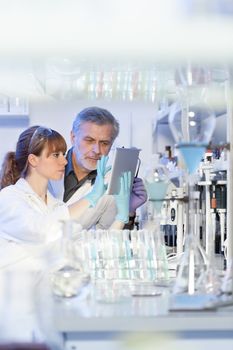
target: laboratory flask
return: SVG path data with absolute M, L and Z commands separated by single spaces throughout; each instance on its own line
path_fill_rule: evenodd
M 84 270 L 83 263 L 75 253 L 74 244 L 74 239 L 82 227 L 72 220 L 62 221 L 62 228 L 63 234 L 62 238 L 60 242 L 60 247 L 55 265 L 52 268 L 50 272 L 51 278 L 52 289 L 55 295 L 63 297 L 73 297 L 79 295 L 82 291 L 84 287 L 88 284 L 90 279 L 88 274 Z
M 183 293 L 187 293 L 191 295 L 199 291 L 197 287 L 199 285 L 198 281 L 204 274 L 207 269 L 208 264 L 207 257 L 203 248 L 202 248 L 196 235 L 192 234 L 188 234 L 185 238 L 185 246 L 183 254 L 180 261 L 177 265 L 177 276 L 173 288 L 173 293 L 176 294 Z

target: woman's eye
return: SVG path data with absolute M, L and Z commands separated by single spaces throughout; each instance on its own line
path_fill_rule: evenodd
M 59 153 L 53 153 L 53 156 L 57 158 L 59 157 Z

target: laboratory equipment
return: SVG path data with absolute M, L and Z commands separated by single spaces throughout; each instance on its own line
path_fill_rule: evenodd
M 173 293 L 178 294 L 182 293 L 194 294 L 197 288 L 198 280 L 202 275 L 206 269 L 207 263 L 207 258 L 204 251 L 200 245 L 197 236 L 192 234 L 187 234 L 185 242 L 185 247 L 180 264 L 178 264 L 177 278 L 173 288 Z
M 155 243 L 154 248 L 153 246 L 156 262 L 156 279 L 158 283 L 167 282 L 168 278 L 168 266 L 165 243 L 164 238 L 164 233 L 161 229 L 162 211 L 162 205 L 166 197 L 168 187 L 170 183 L 168 173 L 168 171 L 165 166 L 160 163 L 159 156 L 155 154 L 151 157 L 150 165 L 147 170 L 144 181 L 146 189 L 148 194 L 147 219 L 144 227 L 148 232 L 154 236 L 153 241 Z
M 203 179 L 202 180 L 197 182 L 199 186 L 203 186 L 204 196 L 203 196 L 205 200 L 204 204 L 205 212 L 205 225 L 203 235 L 203 244 L 205 245 L 205 249 L 208 256 L 209 254 L 210 256 L 212 247 L 215 241 L 215 237 L 216 225 L 215 227 L 216 219 L 215 213 L 216 205 L 216 198 L 214 198 L 215 194 L 213 192 L 211 197 L 211 191 L 210 191 L 212 184 L 212 180 L 213 176 L 211 172 L 213 168 L 212 164 L 207 160 L 204 160 L 201 167 L 203 175 Z
M 156 154 L 151 157 L 150 164 L 146 172 L 144 181 L 147 192 L 151 210 L 148 211 L 148 220 L 153 220 L 153 218 L 159 217 L 161 210 L 163 201 L 165 200 L 166 195 L 169 183 L 168 171 L 159 161 L 159 155 Z
M 188 197 L 189 200 L 187 210 L 187 226 L 185 250 L 180 261 L 180 265 L 178 268 L 178 273 L 174 288 L 174 293 L 184 293 L 193 294 L 198 292 L 199 282 L 203 277 L 206 270 L 210 271 L 210 266 L 205 255 L 200 243 L 199 237 L 197 233 L 197 223 L 195 219 L 197 217 L 195 184 L 194 174 L 203 156 L 215 127 L 215 114 L 207 104 L 202 95 L 202 89 L 198 90 L 197 88 L 193 89 L 192 83 L 190 83 L 191 88 L 187 87 L 180 93 L 179 100 L 173 104 L 170 110 L 169 119 L 169 124 L 176 142 L 176 146 L 179 150 L 184 160 L 187 169 Z M 209 235 L 206 240 L 211 244 L 212 236 Z
M 177 257 L 181 255 L 183 251 L 184 231 L 185 222 L 184 221 L 185 217 L 184 216 L 184 210 L 186 203 L 186 195 L 183 187 L 181 186 L 177 187 L 169 187 L 166 197 L 166 209 L 167 213 L 164 222 L 165 240 L 168 246 L 172 246 L 172 251 L 174 255 L 176 253 Z
M 202 240 L 206 250 L 207 254 L 209 254 L 212 245 L 211 241 L 206 240 L 206 237 L 209 237 L 209 232 L 213 231 L 213 237 L 215 248 L 215 253 L 223 255 L 224 249 L 224 242 L 226 238 L 226 215 L 227 211 L 226 202 L 227 183 L 226 176 L 226 167 L 224 170 L 222 166 L 219 170 L 218 158 L 217 161 L 213 156 L 210 160 L 206 159 L 202 162 L 200 168 L 199 166 L 201 180 L 200 178 L 197 183 L 200 194 L 200 205 L 202 213 L 203 218 L 202 219 L 203 235 Z

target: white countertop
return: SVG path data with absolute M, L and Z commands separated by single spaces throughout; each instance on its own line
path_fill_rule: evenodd
M 64 333 L 75 332 L 121 332 L 144 331 L 174 332 L 205 331 L 213 332 L 218 331 L 231 332 L 233 337 L 233 306 L 223 307 L 216 310 L 206 311 L 171 311 L 165 312 L 161 297 L 132 297 L 126 300 L 116 303 L 109 303 L 97 302 L 93 300 L 81 300 L 78 298 L 63 300 L 55 299 L 53 303 L 53 312 L 56 329 Z

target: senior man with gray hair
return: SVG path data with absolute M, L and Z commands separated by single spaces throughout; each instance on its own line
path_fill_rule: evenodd
M 97 173 L 96 169 L 98 160 L 104 155 L 108 155 L 112 145 L 119 133 L 119 123 L 111 113 L 105 109 L 97 107 L 89 107 L 82 110 L 76 117 L 73 123 L 71 134 L 71 138 L 72 148 L 68 151 L 67 158 L 68 162 L 66 166 L 64 180 L 62 186 L 57 183 L 51 183 L 50 189 L 53 194 L 70 204 L 87 194 L 90 190 L 95 181 Z M 90 208 L 86 211 L 84 216 L 79 220 L 82 226 L 88 229 L 95 225 L 98 228 L 105 229 L 109 228 L 115 218 L 117 209 L 113 196 L 104 195 L 94 208 Z M 127 228 L 132 228 L 136 209 L 147 201 L 146 191 L 141 178 L 135 178 L 130 198 L 129 209 L 129 223 Z

